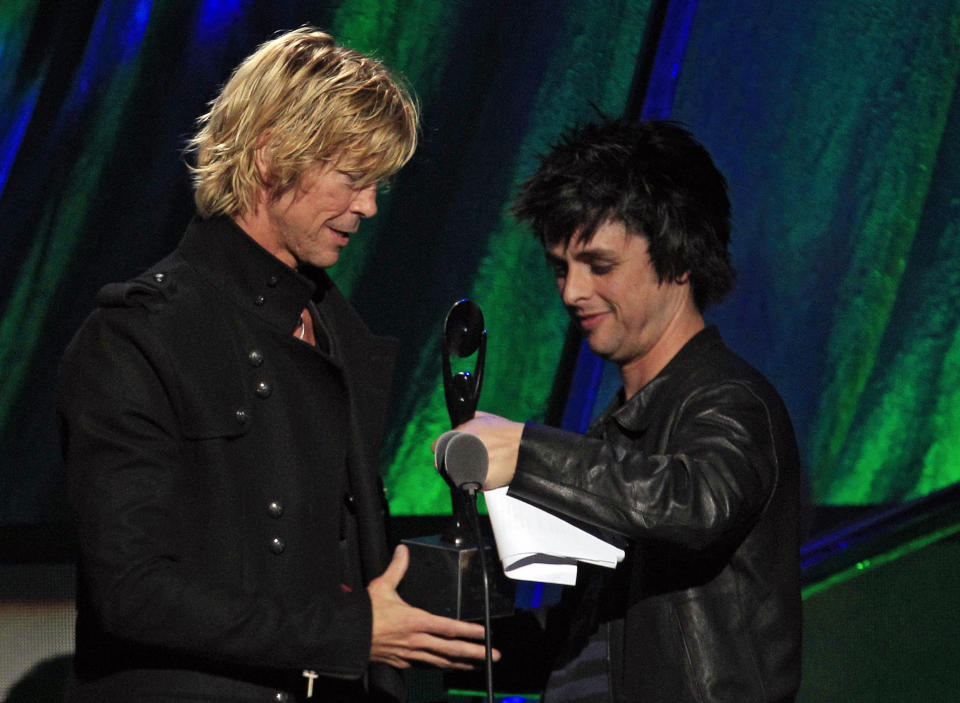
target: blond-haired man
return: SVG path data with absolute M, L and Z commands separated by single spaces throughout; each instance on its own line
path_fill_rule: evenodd
M 236 68 L 190 142 L 197 214 L 176 251 L 133 281 L 104 287 L 98 305 L 68 348 L 61 367 L 58 407 L 71 497 L 77 513 L 80 547 L 77 642 L 71 701 L 212 701 L 356 700 L 400 697 L 397 671 L 415 661 L 450 667 L 483 657 L 483 628 L 410 608 L 395 592 L 409 558 L 401 546 L 390 560 L 385 539 L 382 491 L 376 468 L 395 343 L 371 334 L 323 270 L 334 264 L 363 219 L 375 216 L 377 187 L 410 159 L 416 146 L 418 115 L 414 100 L 381 64 L 308 27 L 270 39 Z

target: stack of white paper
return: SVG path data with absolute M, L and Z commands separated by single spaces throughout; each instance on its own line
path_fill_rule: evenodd
M 526 502 L 508 496 L 505 487 L 484 492 L 485 499 L 497 547 L 506 575 L 514 579 L 571 585 L 576 583 L 577 562 L 581 561 L 613 569 L 625 556 L 624 551 L 560 518 Z

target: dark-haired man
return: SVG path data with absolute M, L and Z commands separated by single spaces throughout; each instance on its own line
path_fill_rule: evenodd
M 492 458 L 485 489 L 509 485 L 510 495 L 625 537 L 629 546 L 625 562 L 614 571 L 587 568 L 548 620 L 549 641 L 558 643 L 546 692 L 546 703 L 599 701 L 756 703 L 794 700 L 800 679 L 799 520 L 799 461 L 791 422 L 775 389 L 754 369 L 727 348 L 715 328 L 705 326 L 702 311 L 727 293 L 735 278 L 728 251 L 730 214 L 725 181 L 705 149 L 676 123 L 608 121 L 571 130 L 544 158 L 537 172 L 523 186 L 514 211 L 540 238 L 564 303 L 592 351 L 619 366 L 623 388 L 584 435 L 482 413 L 459 428 L 480 436 Z

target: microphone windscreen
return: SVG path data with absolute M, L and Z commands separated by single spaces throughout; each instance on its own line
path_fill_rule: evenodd
M 478 488 L 483 484 L 487 474 L 489 458 L 486 448 L 482 441 L 474 435 L 466 432 L 459 432 L 446 443 L 443 463 L 450 478 L 457 487 L 464 488 L 472 485 Z
M 437 470 L 446 478 L 447 472 L 444 463 L 444 458 L 448 444 L 453 438 L 462 432 L 455 430 L 449 430 L 440 435 L 436 441 L 435 450 L 435 462 Z

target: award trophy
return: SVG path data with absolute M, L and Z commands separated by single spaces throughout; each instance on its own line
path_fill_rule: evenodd
M 410 551 L 410 566 L 399 588 L 399 594 L 410 604 L 437 614 L 464 620 L 478 620 L 484 618 L 484 592 L 478 541 L 468 519 L 468 510 L 476 510 L 475 497 L 459 486 L 446 470 L 443 449 L 450 437 L 441 437 L 437 444 L 438 469 L 450 488 L 452 518 L 446 529 L 439 535 L 402 540 Z M 445 400 L 452 427 L 456 427 L 474 417 L 481 388 L 486 350 L 486 333 L 483 316 L 479 306 L 464 298 L 452 306 L 445 319 L 442 350 L 442 365 Z M 490 540 L 482 539 L 487 564 L 494 565 L 490 575 L 490 617 L 511 615 L 514 611 L 515 586 L 503 573 L 495 547 Z M 451 356 L 465 358 L 477 353 L 473 371 L 452 372 Z

